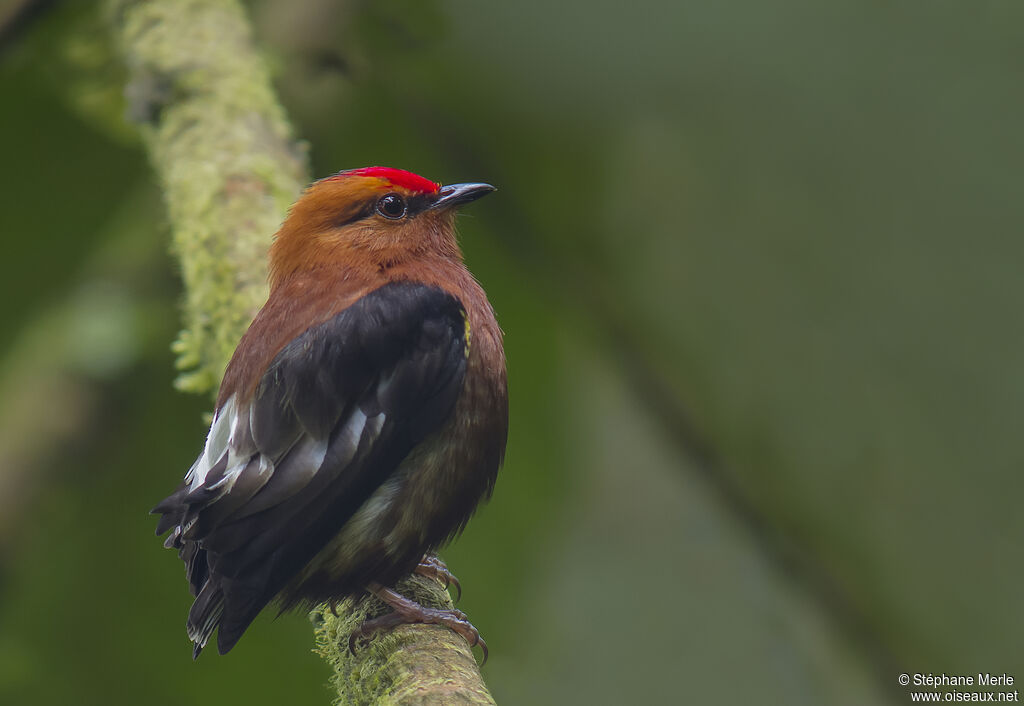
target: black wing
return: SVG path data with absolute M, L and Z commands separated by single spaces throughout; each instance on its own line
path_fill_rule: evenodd
M 251 401 L 239 402 L 232 396 L 218 410 L 205 447 L 180 488 L 153 510 L 163 514 L 156 533 L 172 531 L 164 546 L 179 548 L 195 600 L 189 615 L 188 630 L 197 655 L 219 624 L 218 649 L 227 653 L 256 616 L 336 534 L 416 445 L 448 419 L 462 386 L 466 368 L 466 314 L 457 299 L 438 288 L 409 283 L 392 283 L 373 291 L 327 322 L 307 330 L 281 350 L 259 383 Z

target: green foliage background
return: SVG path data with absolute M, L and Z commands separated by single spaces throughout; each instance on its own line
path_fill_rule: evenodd
M 353 2 L 254 0 L 248 5 L 284 104 L 310 150 L 315 176 L 370 163 L 401 166 L 445 182 L 484 180 L 500 187 L 460 221 L 467 260 L 490 294 L 507 335 L 513 418 L 507 463 L 495 496 L 445 556 L 466 589 L 462 606 L 486 636 L 493 656 L 483 672 L 499 703 L 905 704 L 899 672 L 1008 673 L 1024 679 L 1020 410 L 1024 392 L 1021 166 L 1024 162 L 1021 31 L 1024 8 L 1019 2 L 691 1 Z M 189 596 L 176 556 L 161 549 L 146 511 L 174 485 L 200 448 L 209 400 L 175 393 L 172 353 L 180 297 L 160 199 L 139 144 L 120 118 L 120 72 L 92 3 L 57 2 L 0 46 L 1 194 L 0 331 L 0 704 L 328 703 L 327 676 L 302 615 L 260 619 L 230 656 L 192 662 L 183 624 Z

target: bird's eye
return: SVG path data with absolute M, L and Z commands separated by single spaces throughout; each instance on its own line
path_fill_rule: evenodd
M 381 198 L 377 203 L 376 210 L 380 215 L 390 219 L 399 219 L 406 215 L 407 209 L 406 202 L 400 195 L 393 193 L 389 193 Z

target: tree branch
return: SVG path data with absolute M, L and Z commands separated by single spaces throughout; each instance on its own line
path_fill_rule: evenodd
M 182 373 L 176 384 L 185 391 L 204 392 L 214 389 L 237 342 L 266 297 L 266 250 L 285 212 L 309 178 L 304 155 L 291 139 L 291 130 L 274 95 L 265 66 L 253 46 L 248 22 L 237 0 L 108 0 L 107 10 L 130 75 L 127 90 L 130 117 L 139 123 L 154 167 L 162 184 L 173 233 L 173 249 L 180 262 L 185 288 L 184 329 L 174 346 Z M 334 667 L 339 702 L 366 704 L 493 704 L 466 641 L 446 628 L 424 625 L 404 626 L 380 635 L 354 656 L 348 652 L 348 636 L 368 616 L 385 611 L 376 598 L 345 604 L 339 618 L 323 606 L 313 612 L 319 652 Z M 399 591 L 426 606 L 452 608 L 445 587 L 432 580 L 412 576 L 399 584 Z
M 151 160 L 161 181 L 173 232 L 173 248 L 180 261 L 185 288 L 184 328 L 174 346 L 182 373 L 176 384 L 185 391 L 202 392 L 214 390 L 238 341 L 266 297 L 266 250 L 286 210 L 309 179 L 304 153 L 291 138 L 291 129 L 273 92 L 266 67 L 253 46 L 246 17 L 236 0 L 111 0 L 108 7 L 130 75 L 126 93 L 129 116 L 141 126 Z
M 494 701 L 483 682 L 477 663 L 466 640 L 447 628 L 433 625 L 405 625 L 378 634 L 366 644 L 357 644 L 354 656 L 349 650 L 349 636 L 368 618 L 373 618 L 388 612 L 388 608 L 375 597 L 356 602 L 350 600 L 339 604 L 337 618 L 327 606 L 321 606 L 311 614 L 316 636 L 317 651 L 334 669 L 332 681 L 339 695 L 339 703 L 413 706 L 435 704 L 494 705 Z M 445 588 L 435 580 L 414 575 L 398 583 L 396 590 L 426 607 L 452 609 L 453 604 Z

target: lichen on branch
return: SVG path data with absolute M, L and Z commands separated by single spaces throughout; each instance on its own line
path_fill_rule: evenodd
M 311 614 L 316 636 L 316 652 L 334 668 L 332 680 L 339 696 L 338 704 L 374 704 L 378 706 L 422 706 L 434 704 L 494 705 L 494 701 L 483 682 L 475 657 L 466 640 L 448 628 L 432 625 L 407 625 L 379 633 L 366 643 L 358 643 L 354 654 L 349 649 L 349 636 L 368 618 L 375 617 L 389 610 L 378 599 L 369 597 L 357 602 L 349 600 L 339 604 L 336 617 L 327 606 L 322 606 Z M 415 575 L 400 582 L 396 590 L 426 607 L 450 609 L 454 606 L 447 591 L 435 580 Z
M 215 390 L 233 349 L 266 297 L 266 254 L 272 235 L 309 177 L 304 151 L 294 140 L 284 113 L 273 92 L 267 67 L 254 47 L 248 21 L 237 0 L 111 0 L 106 7 L 130 75 L 126 92 L 128 117 L 139 124 L 164 193 L 173 234 L 172 241 L 185 286 L 183 330 L 174 345 L 180 371 L 177 387 L 194 393 Z

